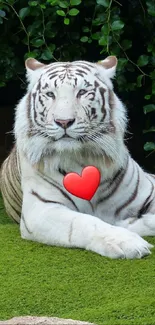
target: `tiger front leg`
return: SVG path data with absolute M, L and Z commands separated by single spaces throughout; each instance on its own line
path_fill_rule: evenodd
M 142 236 L 155 236 L 155 214 L 149 213 L 148 213 L 140 216 L 140 218 L 134 217 L 128 218 L 119 222 L 119 226 L 123 227 Z
M 93 216 L 73 211 L 61 204 L 57 203 L 46 203 L 39 200 L 30 193 L 24 193 L 22 213 L 20 228 L 22 238 L 43 243 L 50 245 L 82 248 L 93 251 L 103 256 L 106 256 L 112 258 L 140 258 L 149 254 L 151 246 L 144 240 L 136 234 L 122 228 L 110 225 Z

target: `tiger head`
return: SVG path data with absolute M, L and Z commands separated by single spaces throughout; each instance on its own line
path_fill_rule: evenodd
M 112 79 L 115 74 L 117 64 L 117 60 L 115 56 L 109 56 L 104 60 L 97 63 L 92 63 L 85 61 L 63 62 L 58 62 L 47 65 L 43 64 L 32 58 L 26 60 L 26 65 L 28 84 L 28 91 L 26 95 L 17 107 L 16 113 L 15 132 L 17 143 L 20 142 L 23 150 L 27 151 L 28 156 L 33 160 L 37 160 L 45 155 L 50 154 L 54 151 L 61 153 L 65 151 L 70 152 L 85 150 L 99 154 L 104 154 L 108 157 L 115 160 L 118 155 L 118 148 L 123 138 L 126 118 L 124 107 L 113 91 Z

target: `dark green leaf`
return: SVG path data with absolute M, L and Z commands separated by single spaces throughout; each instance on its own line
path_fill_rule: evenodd
M 90 30 L 87 26 L 83 26 L 82 29 L 83 32 L 89 32 Z
M 121 46 L 122 44 L 123 49 L 126 50 L 132 47 L 132 40 L 125 39 L 124 41 L 123 39 Z
M 153 48 L 153 43 L 149 43 L 147 47 L 147 51 L 150 52 L 152 52 Z
M 109 8 L 108 7 L 110 3 L 110 1 L 108 0 L 97 0 L 97 4 L 100 5 L 104 6 L 105 8 Z
M 151 151 L 155 150 L 155 143 L 151 142 L 146 142 L 144 146 L 144 150 L 147 151 Z
M 0 82 L 0 87 L 2 87 L 6 86 L 6 83 L 4 82 Z
M 24 7 L 26 8 L 22 8 L 19 12 L 19 16 L 22 20 L 27 16 L 28 16 L 30 12 L 30 8 L 28 7 Z
M 69 7 L 69 3 L 66 1 L 59 1 L 58 4 L 61 8 L 68 8 Z
M 57 15 L 61 16 L 65 16 L 66 15 L 64 11 L 62 10 L 58 10 L 56 11 Z
M 147 104 L 149 105 L 145 105 L 143 108 L 145 114 L 149 113 L 150 112 L 155 111 L 155 104 Z
M 118 71 L 123 70 L 121 69 L 125 69 L 124 68 L 128 62 L 127 59 L 123 58 L 120 58 L 118 61 Z
M 43 9 L 46 9 L 46 6 L 43 4 L 42 4 L 39 6 Z
M 152 83 L 152 95 L 155 95 L 155 80 L 153 80 Z
M 69 25 L 70 23 L 70 19 L 68 18 L 64 18 L 64 23 L 65 25 Z
M 152 127 L 148 129 L 143 131 L 144 134 L 148 133 L 155 132 L 155 127 Z
M 141 55 L 138 59 L 137 63 L 139 67 L 140 66 L 144 66 L 148 64 L 149 60 L 149 56 L 145 55 Z
M 25 54 L 24 57 L 25 60 L 30 57 L 35 58 L 36 58 L 37 54 L 34 52 L 29 52 Z
M 80 41 L 84 43 L 87 42 L 88 42 L 88 37 L 86 36 L 84 36 L 80 38 Z
M 56 45 L 52 43 L 48 46 L 47 52 L 48 51 L 49 51 L 53 53 L 56 47 Z M 44 53 L 46 51 L 45 49 Z
M 51 51 L 47 49 L 42 53 L 41 58 L 42 59 L 46 61 L 47 59 L 47 61 L 52 59 L 53 57 L 53 55 Z
M 2 17 L 2 18 L 6 16 L 6 15 L 5 11 L 1 10 L 0 11 L 0 17 Z
M 120 20 L 117 20 L 113 22 L 111 26 L 111 29 L 114 31 L 122 29 L 124 27 L 124 23 Z
M 147 1 L 146 3 L 148 8 L 147 8 L 149 15 L 153 16 L 154 18 L 155 16 L 155 5 L 154 0 L 152 1 Z
M 101 29 L 101 31 L 104 36 L 109 34 L 109 28 L 108 24 L 104 24 Z
M 68 11 L 70 12 L 68 12 L 70 16 L 74 16 L 78 15 L 79 11 L 78 9 L 74 8 L 73 8 Z
M 144 98 L 147 100 L 149 100 L 151 97 L 151 95 L 146 95 Z
M 33 6 L 33 7 L 38 5 L 38 1 L 30 1 L 27 3 L 31 6 Z
M 102 46 L 107 45 L 107 37 L 106 36 L 102 36 L 99 40 L 99 45 L 104 45 Z
M 99 26 L 103 24 L 103 18 L 102 17 L 98 17 L 96 18 L 92 21 L 92 25 L 95 26 Z
M 94 33 L 91 35 L 92 39 L 97 40 L 99 40 L 101 37 L 101 33 L 99 32 L 95 32 L 97 33 Z
M 136 83 L 131 83 L 127 85 L 127 89 L 125 90 L 130 91 L 134 91 L 136 86 Z
M 44 40 L 42 39 L 33 39 L 31 42 L 32 45 L 36 47 L 39 47 L 43 45 L 44 44 Z
M 139 75 L 137 78 L 137 87 L 141 87 L 142 85 L 142 80 L 144 76 L 145 75 Z
M 47 0 L 48 4 L 49 2 L 51 6 L 54 6 L 58 4 L 58 0 Z
M 73 7 L 73 5 L 77 5 L 81 4 L 81 0 L 70 0 L 70 3 Z
M 155 70 L 151 72 L 150 75 L 151 79 L 154 80 L 155 80 Z

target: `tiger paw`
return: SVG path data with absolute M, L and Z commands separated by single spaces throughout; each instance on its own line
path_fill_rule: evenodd
M 101 234 L 94 236 L 94 237 L 89 245 L 87 246 L 87 250 L 90 250 L 95 252 L 103 256 L 104 256 L 115 259 L 139 259 L 150 254 L 150 250 L 153 246 L 146 241 L 138 235 L 135 233 L 129 231 L 129 230 L 118 227 L 111 226 L 108 230 L 105 235 L 103 233 L 103 237 Z

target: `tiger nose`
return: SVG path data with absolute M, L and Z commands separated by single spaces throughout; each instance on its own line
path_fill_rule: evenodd
M 75 119 L 70 119 L 62 120 L 60 119 L 56 119 L 54 120 L 56 124 L 65 129 L 69 127 L 74 123 Z

